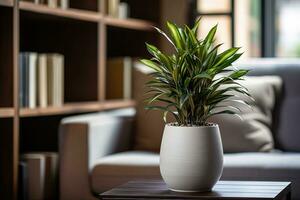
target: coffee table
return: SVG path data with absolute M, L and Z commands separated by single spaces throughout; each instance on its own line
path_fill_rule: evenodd
M 285 198 L 289 200 L 291 199 L 291 182 L 273 182 L 251 181 L 220 181 L 216 184 L 211 192 L 195 193 L 181 193 L 170 191 L 162 180 L 142 180 L 140 181 L 131 181 L 123 185 L 114 188 L 110 190 L 99 195 L 100 199 L 104 199 L 109 200 L 118 199 L 118 200 L 122 199 L 126 200 L 127 199 L 208 199 L 212 200 L 217 199 L 236 199 L 259 200 L 277 200 Z

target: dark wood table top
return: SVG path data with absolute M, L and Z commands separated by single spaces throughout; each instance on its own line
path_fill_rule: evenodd
M 263 200 L 272 199 L 281 199 L 286 196 L 290 200 L 291 190 L 291 182 L 273 182 L 251 181 L 220 181 L 216 184 L 211 192 L 195 193 L 184 193 L 174 192 L 168 189 L 166 185 L 163 181 L 159 180 L 145 180 L 143 181 L 132 181 L 103 193 L 99 195 L 101 199 L 212 199 L 243 199 L 252 200 L 265 199 Z

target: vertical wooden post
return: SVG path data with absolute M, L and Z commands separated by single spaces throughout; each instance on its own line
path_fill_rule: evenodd
M 105 100 L 105 96 L 106 90 L 105 92 L 106 86 L 106 43 L 106 25 L 103 18 L 102 17 L 98 24 L 98 57 L 99 61 L 98 68 L 98 99 L 99 101 L 103 101 Z M 101 11 L 102 16 L 104 16 L 106 12 L 106 0 L 100 0 L 99 9 L 100 13 Z
M 12 193 L 13 191 L 12 198 L 15 200 L 18 198 L 18 174 L 19 152 L 19 97 L 19 72 L 18 74 L 19 56 L 19 2 L 18 0 L 14 0 L 13 13 L 13 103 L 14 109 L 13 126 L 12 151 L 13 160 L 12 158 L 13 165 L 12 174 L 13 184 Z

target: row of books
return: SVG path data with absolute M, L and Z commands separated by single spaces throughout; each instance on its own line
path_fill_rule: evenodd
M 64 99 L 64 56 L 60 54 L 38 54 L 34 52 L 24 52 L 20 54 L 19 61 L 20 74 L 19 75 L 19 88 L 20 92 L 19 96 L 20 100 L 20 107 L 36 108 L 37 107 L 59 106 L 63 105 Z
M 108 0 L 107 3 L 107 9 L 108 13 L 106 13 L 110 16 L 117 18 L 125 19 L 129 17 L 130 11 L 130 9 L 128 3 L 124 2 L 120 2 L 120 0 Z
M 21 154 L 21 159 L 19 165 L 19 190 L 18 194 L 19 198 L 17 199 L 28 200 L 51 200 L 58 199 L 58 153 L 54 152 L 33 152 L 29 153 Z
M 69 0 L 21 0 L 24 1 L 31 2 L 37 4 L 41 4 L 46 5 L 51 8 L 55 8 L 68 9 L 69 7 Z

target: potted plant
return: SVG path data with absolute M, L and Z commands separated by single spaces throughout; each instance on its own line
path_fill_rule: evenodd
M 165 123 L 169 112 L 176 121 L 170 123 L 166 123 L 161 144 L 160 157 L 160 171 L 163 178 L 166 183 L 171 190 L 184 192 L 209 191 L 219 179 L 221 175 L 223 167 L 223 149 L 218 125 L 209 122 L 209 118 L 214 115 L 221 114 L 237 114 L 239 108 L 229 105 L 221 104 L 224 102 L 236 101 L 240 103 L 247 103 L 240 100 L 234 100 L 231 98 L 237 94 L 249 95 L 246 89 L 241 85 L 237 81 L 247 74 L 248 70 L 238 69 L 234 69 L 230 67 L 232 63 L 238 59 L 242 54 L 238 52 L 239 48 L 231 48 L 221 53 L 217 52 L 221 44 L 216 45 L 214 44 L 217 25 L 212 28 L 203 40 L 197 39 L 197 31 L 199 24 L 199 19 L 191 29 L 188 26 L 180 27 L 173 23 L 167 22 L 168 34 L 156 28 L 170 43 L 174 48 L 174 53 L 170 55 L 165 54 L 156 47 L 150 44 L 146 44 L 148 51 L 153 57 L 150 59 L 143 59 L 140 61 L 154 71 L 150 75 L 154 78 L 147 83 L 150 96 L 147 100 L 149 104 L 145 109 L 162 110 Z

